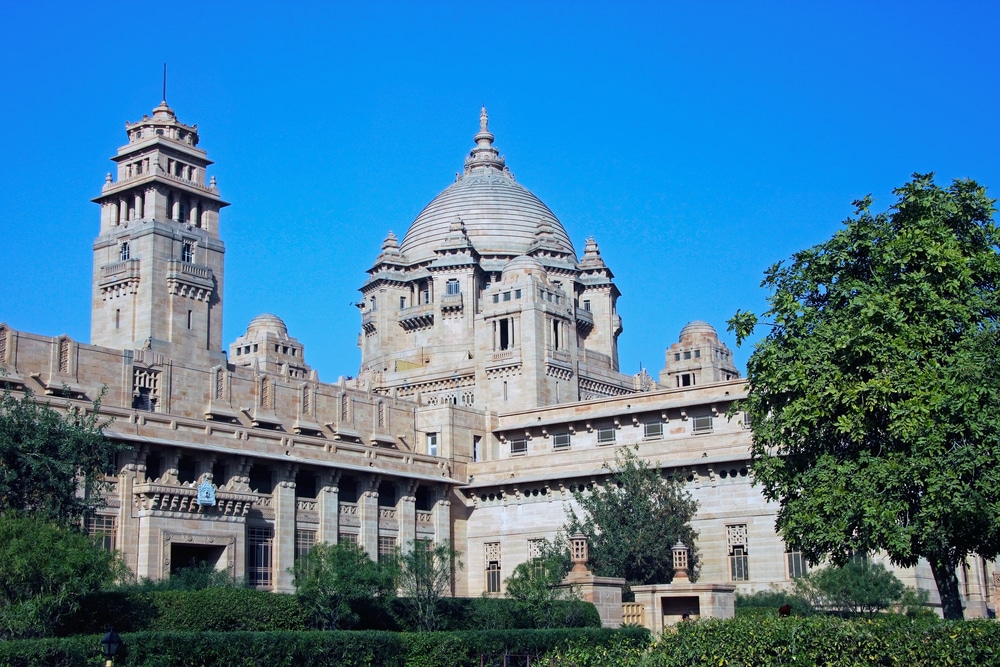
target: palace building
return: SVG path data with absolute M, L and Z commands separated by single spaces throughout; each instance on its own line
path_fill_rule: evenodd
M 302 345 L 276 314 L 261 314 L 228 346 L 222 339 L 225 256 L 223 201 L 196 126 L 182 124 L 165 101 L 132 125 L 95 203 L 101 206 L 94 258 L 90 343 L 0 327 L 0 381 L 17 391 L 28 389 L 59 406 L 87 408 L 103 393 L 101 414 L 114 418 L 105 434 L 132 447 L 117 460 L 118 475 L 108 478 L 107 505 L 87 526 L 124 554 L 136 576 L 157 579 L 193 562 L 206 561 L 261 589 L 292 591 L 290 566 L 316 542 L 356 541 L 374 558 L 412 548 L 416 540 L 451 541 L 462 554 L 465 570 L 456 573 L 455 595 L 504 594 L 504 580 L 564 526 L 573 490 L 603 484 L 617 448 L 628 445 L 667 475 L 681 476 L 700 507 L 694 523 L 702 582 L 734 584 L 741 593 L 786 586 L 806 569 L 800 554 L 787 551 L 774 529 L 776 507 L 753 488 L 748 456 L 750 433 L 741 415 L 728 416 L 731 404 L 747 391 L 729 351 L 708 322 L 691 321 L 667 349 L 659 378 L 620 372 L 617 346 L 624 327 L 615 305 L 620 293 L 593 237 L 585 241 L 581 256 L 554 212 L 515 179 L 497 150 L 484 108 L 462 173 L 423 209 L 400 240 L 389 231 L 361 285 L 359 337 L 363 357 L 356 378 L 320 383 Z M 972 558 L 960 573 L 968 617 L 995 607 L 992 564 Z M 906 583 L 936 591 L 928 566 L 898 572 Z

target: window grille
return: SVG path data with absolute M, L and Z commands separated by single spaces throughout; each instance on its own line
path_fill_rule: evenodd
M 510 450 L 512 455 L 521 454 L 525 454 L 527 451 L 527 442 L 526 438 L 514 438 L 510 440 Z
M 249 527 L 247 541 L 247 572 L 248 582 L 251 587 L 262 588 L 268 588 L 272 586 L 273 580 L 272 563 L 273 529 L 269 527 Z
M 501 582 L 501 549 L 499 541 L 484 544 L 485 551 L 486 571 L 486 589 L 488 593 L 499 593 Z
M 571 447 L 571 434 L 567 432 L 559 433 L 553 434 L 553 449 L 565 449 Z
M 663 437 L 663 423 L 658 421 L 656 422 L 646 422 L 643 424 L 644 430 L 644 438 L 649 439 Z
M 616 439 L 616 429 L 612 427 L 603 427 L 598 429 L 598 445 L 615 443 Z
M 705 434 L 713 432 L 713 417 L 710 415 L 705 415 L 703 416 L 696 416 L 692 418 L 692 434 Z
M 726 526 L 726 534 L 729 551 L 730 572 L 732 581 L 749 581 L 748 564 L 748 550 L 747 543 L 748 533 L 746 524 L 740 524 Z
M 116 520 L 115 516 L 101 515 L 87 517 L 85 524 L 85 530 L 87 534 L 91 536 L 95 543 L 104 551 L 114 551 L 116 547 Z
M 296 560 L 306 555 L 316 543 L 317 537 L 317 531 L 309 530 L 297 529 L 296 532 L 295 552 L 294 556 Z
M 386 561 L 396 556 L 396 537 L 390 536 L 378 536 L 378 557 L 379 561 Z
M 807 563 L 801 552 L 796 551 L 786 552 L 787 572 L 788 578 L 793 579 L 801 577 L 808 573 L 808 568 Z

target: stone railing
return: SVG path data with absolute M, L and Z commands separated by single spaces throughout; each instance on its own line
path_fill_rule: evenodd
M 397 510 L 394 508 L 379 507 L 379 515 L 380 519 L 397 519 Z
M 209 267 L 176 260 L 170 260 L 169 271 L 183 275 L 195 277 L 204 280 L 211 280 L 212 276 L 212 271 Z
M 347 515 L 358 515 L 358 505 L 355 503 L 351 503 L 339 502 L 340 514 Z
M 101 268 L 103 278 L 107 278 L 116 276 L 120 274 L 131 273 L 138 274 L 139 268 L 139 259 L 128 259 L 105 265 Z
M 433 512 L 416 511 L 416 524 L 431 524 L 433 521 Z

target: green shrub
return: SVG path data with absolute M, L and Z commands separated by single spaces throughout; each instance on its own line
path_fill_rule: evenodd
M 962 665 L 975 666 L 1000 664 L 1000 624 L 988 621 L 967 621 L 911 620 L 899 615 L 875 618 L 848 620 L 824 616 L 780 618 L 754 618 L 740 617 L 725 621 L 711 619 L 681 624 L 664 633 L 652 649 L 646 664 L 657 667 L 754 665 L 762 667 L 826 665 L 832 667 L 854 667 L 877 665 L 905 665 L 909 667 L 937 667 L 941 665 Z
M 341 667 L 479 667 L 484 656 L 489 664 L 502 664 L 503 654 L 542 656 L 570 645 L 584 645 L 598 647 L 645 646 L 650 640 L 646 630 L 560 629 L 523 631 L 404 633 L 333 631 L 245 633 L 140 632 L 123 634 L 125 648 L 115 660 L 116 667 L 174 667 L 178 665 L 195 665 L 205 667 L 257 666 L 280 667 L 324 667 L 330 665 Z M 100 658 L 99 635 L 83 635 L 65 639 L 0 642 L 0 667 L 32 667 L 39 665 L 66 667 L 99 667 L 103 662 Z
M 900 604 L 906 595 L 907 589 L 901 581 L 881 564 L 862 560 L 852 560 L 842 566 L 830 566 L 812 572 L 795 580 L 794 593 L 809 600 L 813 606 L 845 616 L 865 614 L 870 617 L 879 612 Z
M 787 604 L 791 609 L 791 613 L 796 616 L 807 616 L 816 613 L 814 608 L 806 598 L 787 591 L 773 590 L 765 590 L 749 595 L 736 594 L 735 609 L 737 616 L 777 616 L 779 608 Z

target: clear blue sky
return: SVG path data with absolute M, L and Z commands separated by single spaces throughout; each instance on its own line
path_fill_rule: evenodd
M 182 122 L 198 125 L 223 197 L 234 204 L 223 212 L 222 233 L 227 246 L 224 325 L 226 346 L 261 312 L 275 312 L 306 345 L 306 359 L 327 381 L 358 372 L 358 291 L 388 229 L 401 237 L 420 210 L 460 171 L 485 101 L 497 145 L 517 179 L 554 210 L 581 254 L 586 237 L 594 235 L 622 293 L 621 370 L 659 372 L 665 349 L 690 319 L 707 319 L 733 347 L 724 323 L 738 308 L 762 311 L 766 294 L 758 286 L 767 265 L 828 238 L 851 211 L 850 201 L 873 192 L 878 210 L 892 202 L 891 191 L 916 171 L 935 171 L 940 182 L 970 176 L 1000 193 L 997 29 L 1000 13 L 996 2 L 677 2 L 572 2 L 266 3 L 244 2 L 100 3 L 6 2 L 0 33 L 0 146 L 0 261 L 5 279 L 0 294 L 0 320 L 18 329 L 88 341 L 92 242 L 100 226 L 96 197 L 129 121 L 136 121 L 160 102 L 162 62 L 169 66 L 168 100 Z M 742 369 L 751 350 L 746 345 L 735 353 Z

